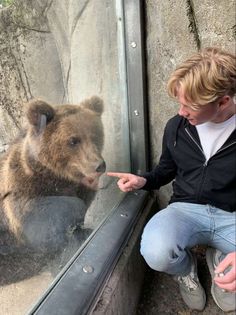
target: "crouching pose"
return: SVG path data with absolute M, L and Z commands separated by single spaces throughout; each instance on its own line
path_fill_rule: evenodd
M 108 173 L 108 175 L 119 177 L 118 185 L 122 191 L 131 191 L 135 189 L 141 189 L 150 190 L 157 189 L 173 180 L 173 194 L 167 208 L 154 215 L 144 228 L 141 244 L 141 253 L 150 267 L 156 270 L 170 274 L 178 282 L 181 294 L 186 304 L 192 309 L 203 310 L 205 306 L 206 298 L 204 290 L 199 281 L 197 273 L 197 263 L 191 248 L 198 244 L 204 244 L 208 246 L 206 253 L 206 259 L 213 280 L 211 291 L 213 297 L 218 306 L 224 311 L 232 311 L 236 309 L 236 204 L 236 132 L 235 128 L 236 120 L 236 60 L 234 55 L 217 48 L 207 48 L 194 55 L 180 65 L 172 74 L 168 83 L 168 93 L 180 103 L 178 115 L 169 120 L 166 126 L 163 139 L 163 148 L 159 163 L 154 170 L 141 176 L 121 173 Z

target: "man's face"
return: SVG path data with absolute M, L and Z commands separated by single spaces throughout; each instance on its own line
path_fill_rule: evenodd
M 177 95 L 177 98 L 180 104 L 180 107 L 178 113 L 181 117 L 182 116 L 188 120 L 190 124 L 195 126 L 209 121 L 212 122 L 218 122 L 218 120 L 220 113 L 219 109 L 219 105 L 216 100 L 216 102 L 209 103 L 205 105 L 201 106 L 198 107 L 200 108 L 195 109 L 191 108 L 191 104 L 188 103 L 185 98 L 184 95 L 180 89 Z

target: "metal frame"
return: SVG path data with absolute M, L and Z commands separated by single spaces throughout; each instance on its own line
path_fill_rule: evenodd
M 57 277 L 52 285 L 38 303 L 28 314 L 43 315 L 48 314 L 52 315 L 56 314 L 67 315 L 82 315 L 89 314 L 93 308 L 103 287 L 112 271 L 122 251 L 126 244 L 141 213 L 150 198 L 148 193 L 143 191 L 134 192 L 126 194 L 120 204 L 115 208 L 98 229 L 85 244 L 83 249 L 78 251 Z M 131 171 L 138 174 L 147 170 L 148 166 L 147 149 L 148 145 L 147 122 L 147 114 L 145 96 L 145 80 L 144 70 L 145 66 L 144 61 L 142 14 L 141 0 L 118 0 L 120 8 L 123 8 L 124 44 L 126 60 L 127 94 L 129 118 L 130 146 Z
M 130 133 L 131 170 L 133 173 L 140 174 L 147 170 L 149 167 L 148 150 L 148 126 L 146 90 L 146 85 L 144 43 L 144 18 L 143 14 L 144 10 L 143 5 L 143 1 L 139 0 L 124 0 L 123 2 L 125 23 L 124 25 L 125 29 L 126 57 L 127 70 L 128 100 L 129 111 Z

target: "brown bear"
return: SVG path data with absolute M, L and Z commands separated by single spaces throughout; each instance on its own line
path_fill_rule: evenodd
M 8 150 L 0 158 L 0 176 L 1 180 L 0 191 L 0 254 L 15 250 L 23 245 L 35 251 L 45 251 L 58 250 L 76 230 L 80 229 L 87 209 L 95 194 L 100 176 L 105 170 L 105 163 L 101 154 L 103 147 L 104 136 L 101 116 L 103 112 L 103 101 L 98 97 L 94 96 L 77 105 L 68 105 L 52 106 L 41 100 L 33 100 L 26 107 L 26 126 L 17 139 L 10 145 Z

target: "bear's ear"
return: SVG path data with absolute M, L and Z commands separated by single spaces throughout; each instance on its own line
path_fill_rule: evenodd
M 95 112 L 100 115 L 103 113 L 103 100 L 97 96 L 93 96 L 89 99 L 87 99 L 80 104 L 83 107 Z
M 26 115 L 28 120 L 31 125 L 33 125 L 37 132 L 41 132 L 45 127 L 53 118 L 55 114 L 55 112 L 54 108 L 45 102 L 39 99 L 36 99 L 29 102 L 26 111 Z

